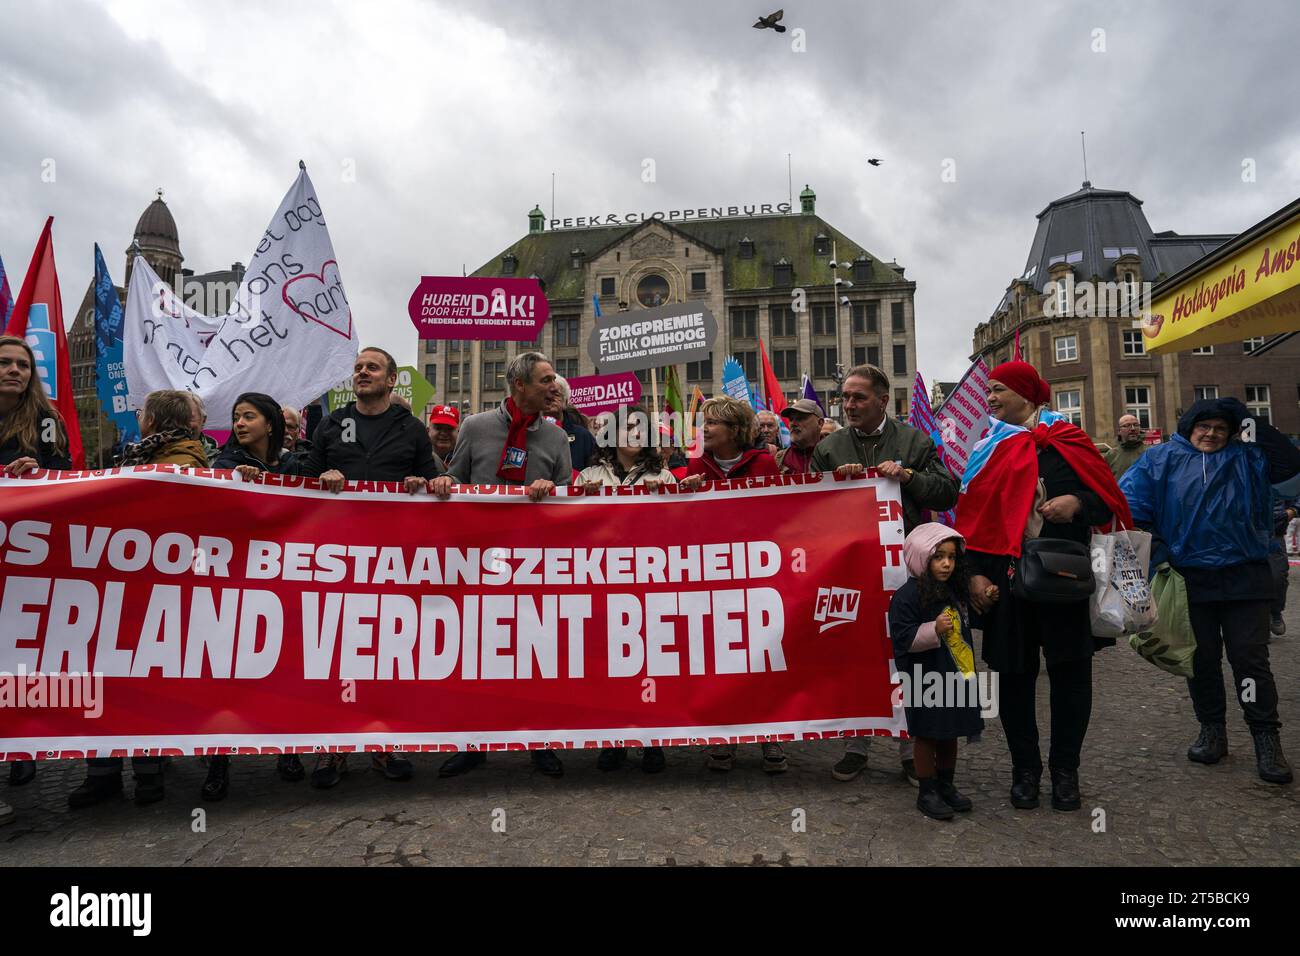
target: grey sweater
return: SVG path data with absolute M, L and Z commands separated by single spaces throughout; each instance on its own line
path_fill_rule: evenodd
M 453 458 L 448 473 L 459 484 L 505 484 L 497 474 L 509 430 L 510 417 L 503 402 L 497 409 L 469 416 L 461 425 Z M 540 416 L 527 431 L 527 453 L 524 485 L 540 479 L 550 480 L 557 485 L 567 485 L 571 482 L 572 470 L 568 435 L 563 429 Z

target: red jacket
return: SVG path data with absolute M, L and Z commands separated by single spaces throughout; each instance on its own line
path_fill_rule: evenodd
M 773 457 L 764 449 L 750 448 L 743 453 L 739 462 L 726 474 L 718 467 L 712 454 L 705 452 L 689 460 L 686 471 L 687 477 L 697 474 L 703 475 L 707 481 L 773 475 L 778 475 L 779 471 Z

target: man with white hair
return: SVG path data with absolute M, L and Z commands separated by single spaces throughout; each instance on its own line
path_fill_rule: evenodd
M 571 391 L 566 379 L 557 375 L 556 382 L 560 390 L 548 403 L 544 413 L 567 433 L 570 446 L 571 460 L 574 470 L 579 472 L 594 463 L 597 444 L 587 425 L 587 418 L 569 403 Z

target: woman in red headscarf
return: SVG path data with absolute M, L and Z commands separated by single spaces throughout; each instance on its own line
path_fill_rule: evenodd
M 1023 810 L 1038 807 L 1042 764 L 1035 710 L 1040 655 L 1045 662 L 1050 683 L 1052 806 L 1059 810 L 1076 810 L 1082 805 L 1078 785 L 1079 756 L 1092 709 L 1091 659 L 1095 649 L 1115 643 L 1091 634 L 1089 601 L 1047 604 L 1019 600 L 1008 586 L 1024 540 L 1036 537 L 1064 539 L 1088 545 L 1093 527 L 1109 526 L 1114 518 L 1123 529 L 1132 527 L 1128 506 L 1104 460 L 1084 431 L 1045 407 L 1051 391 L 1031 364 L 1012 360 L 990 371 L 988 399 L 994 422 L 972 454 L 957 506 L 956 528 L 966 539 L 972 574 L 970 587 L 975 626 L 983 629 L 983 659 L 999 676 L 999 709 L 1013 763 L 1012 805 Z

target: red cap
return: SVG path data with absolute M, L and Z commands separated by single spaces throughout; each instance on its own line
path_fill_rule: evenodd
M 430 424 L 437 425 L 445 425 L 453 427 L 459 427 L 459 412 L 457 408 L 451 406 L 441 405 L 436 405 L 432 410 L 430 417 Z

